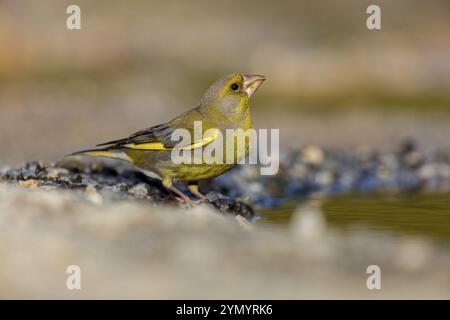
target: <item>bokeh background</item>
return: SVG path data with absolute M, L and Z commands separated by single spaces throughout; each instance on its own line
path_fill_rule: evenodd
M 56 160 L 69 152 L 122 136 L 169 119 L 180 112 L 195 106 L 206 89 L 216 78 L 231 72 L 266 74 L 268 80 L 253 99 L 253 114 L 255 126 L 262 128 L 280 128 L 283 151 L 309 144 L 340 148 L 368 147 L 389 148 L 407 136 L 417 139 L 421 147 L 449 147 L 450 140 L 450 2 L 445 0 L 417 1 L 334 0 L 306 1 L 115 1 L 55 1 L 0 1 L 0 163 L 12 165 L 33 159 L 48 161 Z M 366 28 L 366 9 L 369 4 L 379 4 L 382 11 L 382 30 L 372 31 Z M 81 8 L 82 30 L 67 30 L 66 25 L 66 6 L 77 3 Z
M 285 298 L 450 298 L 449 206 L 450 94 L 450 1 L 446 0 L 314 0 L 139 1 L 95 0 L 0 0 L 0 178 L 10 183 L 0 183 L 0 297 L 11 298 Z M 260 128 L 279 128 L 282 152 L 308 146 L 283 158 L 291 160 L 278 175 L 266 180 L 256 174 L 255 167 L 247 166 L 222 176 L 209 186 L 253 196 L 266 206 L 260 210 L 254 205 L 261 219 L 249 224 L 246 220 L 219 215 L 204 205 L 185 210 L 151 201 L 155 185 L 141 182 L 129 188 L 106 172 L 108 185 L 98 187 L 95 163 L 90 173 L 75 173 L 53 167 L 41 168 L 35 162 L 16 170 L 2 170 L 31 160 L 56 161 L 69 153 L 155 125 L 195 106 L 208 86 L 219 77 L 232 72 L 265 74 L 268 79 L 252 100 L 253 123 Z M 65 290 L 66 268 L 73 263 L 82 266 L 82 291 Z M 375 263 L 382 268 L 382 290 L 366 290 L 367 266 Z M 367 8 L 371 3 L 381 5 L 382 30 L 372 31 L 366 28 Z M 66 29 L 66 8 L 73 3 L 81 7 L 82 30 Z M 361 193 L 327 196 L 354 186 Z M 420 153 L 409 142 L 397 147 L 405 138 L 417 139 Z M 446 152 L 421 152 L 443 148 Z M 374 194 L 378 187 L 387 194 Z

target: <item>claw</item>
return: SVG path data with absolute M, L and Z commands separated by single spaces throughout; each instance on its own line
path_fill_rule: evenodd
M 179 190 L 174 186 L 173 185 L 171 180 L 163 180 L 163 182 L 162 182 L 165 187 L 175 193 L 178 197 L 176 197 L 177 199 L 178 200 L 185 204 L 189 207 L 194 207 L 195 205 L 195 203 L 187 196 L 182 192 Z
M 207 203 L 209 203 L 209 200 L 207 199 L 197 199 L 199 200 L 195 200 L 192 202 L 196 205 Z

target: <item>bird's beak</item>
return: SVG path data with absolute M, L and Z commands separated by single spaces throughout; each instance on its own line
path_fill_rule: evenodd
M 265 80 L 266 79 L 264 76 L 258 75 L 244 75 L 244 89 L 248 96 L 250 98 L 259 87 Z

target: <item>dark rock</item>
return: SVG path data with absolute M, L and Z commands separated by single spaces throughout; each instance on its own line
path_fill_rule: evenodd
M 399 150 L 400 155 L 405 155 L 409 153 L 417 150 L 417 142 L 412 138 L 406 138 L 400 143 Z
M 30 161 L 32 162 L 27 162 L 25 166 L 26 169 L 34 173 L 35 174 L 37 174 L 45 169 L 45 167 L 40 163 L 36 161 Z
M 23 171 L 22 169 L 22 174 L 23 180 L 36 179 L 37 177 L 36 172 L 33 170 L 24 169 Z
M 111 186 L 109 186 L 103 187 L 114 192 L 121 193 L 123 192 L 128 193 L 129 187 L 126 183 L 118 183 L 118 184 Z
M 24 180 L 21 169 L 10 169 L 4 174 L 4 178 L 7 180 L 13 180 L 15 181 L 20 180 Z
M 70 177 L 70 182 L 75 184 L 80 183 L 84 184 L 83 181 L 83 176 L 80 174 L 75 174 Z
M 251 220 L 255 215 L 253 209 L 248 205 L 240 201 L 237 201 L 227 197 L 219 193 L 212 191 L 207 194 L 207 197 L 211 204 L 222 213 L 227 213 L 235 215 L 240 215 L 249 220 Z

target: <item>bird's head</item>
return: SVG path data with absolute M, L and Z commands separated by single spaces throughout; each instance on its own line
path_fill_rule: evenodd
M 264 81 L 266 77 L 259 75 L 244 75 L 239 73 L 235 73 L 221 78 L 211 85 L 200 101 L 200 108 L 204 111 L 211 111 L 218 112 L 227 118 L 233 118 L 241 116 L 248 112 L 249 99 Z

